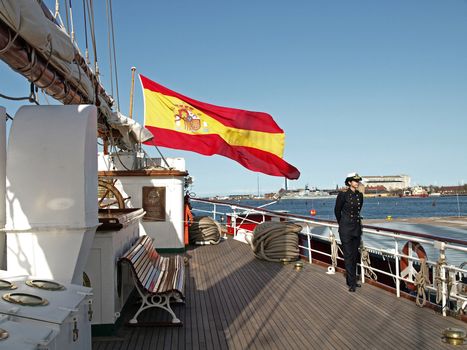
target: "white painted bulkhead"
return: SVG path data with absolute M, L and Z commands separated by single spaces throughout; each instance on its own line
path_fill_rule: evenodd
M 182 249 L 185 247 L 184 238 L 184 188 L 186 172 L 185 171 L 185 163 L 183 158 L 170 158 L 166 159 L 169 164 L 179 169 L 167 170 L 165 169 L 145 171 L 137 171 L 131 172 L 124 169 L 120 162 L 113 163 L 112 159 L 128 160 L 128 166 L 132 161 L 131 156 L 126 157 L 120 156 L 117 158 L 101 154 L 99 156 L 99 175 L 105 174 L 109 178 L 119 179 L 115 184 L 115 186 L 125 198 L 129 198 L 126 202 L 126 207 L 131 208 L 143 208 L 143 187 L 165 187 L 165 216 L 163 221 L 150 221 L 143 219 L 140 225 L 140 235 L 147 235 L 153 238 L 155 246 L 160 249 Z
M 125 197 L 132 197 L 126 202 L 129 208 L 143 208 L 142 187 L 166 187 L 165 221 L 146 221 L 143 219 L 140 225 L 140 235 L 146 234 L 154 239 L 154 243 L 157 248 L 164 249 L 175 249 L 184 248 L 184 224 L 183 199 L 184 177 L 155 177 L 150 176 L 146 177 L 120 177 L 116 186 Z
M 7 266 L 10 273 L 33 275 L 59 280 L 68 283 L 82 284 L 82 274 L 94 237 L 95 230 L 98 224 L 97 213 L 97 143 L 96 139 L 97 127 L 97 111 L 95 106 L 83 105 L 70 105 L 66 106 L 23 106 L 17 111 L 11 128 L 7 153 L 6 177 L 7 181 L 6 198 Z
M 5 108 L 0 106 L 0 172 L 0 229 L 4 228 L 6 219 L 5 205 L 6 177 L 6 112 Z M 6 244 L 5 246 L 6 240 L 5 233 L 0 230 L 0 269 L 6 269 Z

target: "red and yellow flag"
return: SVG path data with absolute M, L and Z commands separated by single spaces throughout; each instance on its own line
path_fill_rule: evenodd
M 140 75 L 144 96 L 144 102 L 145 127 L 151 131 L 154 136 L 154 140 L 147 143 L 170 148 L 192 151 L 205 155 L 212 155 L 217 154 L 233 159 L 248 169 L 270 175 L 281 176 L 291 179 L 298 179 L 300 172 L 282 159 L 283 154 L 285 134 L 269 114 L 261 112 L 255 112 L 212 105 L 189 98 L 167 88 Z

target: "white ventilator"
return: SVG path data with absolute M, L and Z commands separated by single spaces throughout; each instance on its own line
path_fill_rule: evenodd
M 7 176 L 6 201 L 7 265 L 9 272 L 19 274 L 34 275 L 70 283 L 81 284 L 83 271 L 94 237 L 98 223 L 97 192 L 97 111 L 95 106 L 85 105 L 69 105 L 65 106 L 25 106 L 20 108 L 16 114 L 11 128 L 7 155 L 6 178 Z

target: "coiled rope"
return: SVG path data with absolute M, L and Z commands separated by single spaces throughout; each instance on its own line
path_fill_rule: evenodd
M 376 281 L 377 280 L 377 276 L 375 272 L 371 269 L 371 262 L 369 253 L 367 249 L 362 245 L 360 249 L 361 251 L 361 256 L 362 264 L 364 268 L 364 272 L 365 276 Z
M 206 244 L 218 244 L 221 240 L 221 228 L 219 223 L 210 217 L 205 216 L 203 217 L 194 217 L 193 221 L 189 227 L 189 240 L 191 244 L 205 245 Z
M 302 226 L 293 223 L 283 222 L 275 222 L 267 221 L 256 226 L 253 232 L 253 238 L 251 243 L 253 250 L 255 256 L 260 259 L 273 262 L 288 261 L 293 261 L 299 259 L 298 233 L 302 231 Z
M 414 283 L 417 289 L 416 303 L 419 307 L 423 307 L 426 303 L 426 299 L 427 300 L 425 291 L 426 285 L 430 283 L 429 278 L 429 271 L 428 266 L 426 262 L 426 259 L 422 258 L 420 260 L 420 271 L 415 275 L 415 279 Z

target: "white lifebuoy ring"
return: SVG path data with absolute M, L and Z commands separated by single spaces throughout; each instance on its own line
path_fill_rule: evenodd
M 424 249 L 420 243 L 416 242 L 409 241 L 402 247 L 402 255 L 406 255 L 400 259 L 400 276 L 410 280 L 414 282 L 415 276 L 418 272 L 413 266 L 412 262 L 409 262 L 409 259 L 405 256 L 409 256 L 409 246 L 411 247 L 411 251 L 416 253 L 419 260 L 426 259 L 427 255 Z M 407 282 L 405 281 L 407 288 L 413 291 L 417 290 L 416 286 L 412 283 Z

